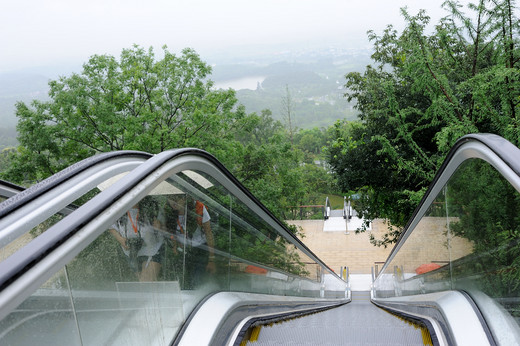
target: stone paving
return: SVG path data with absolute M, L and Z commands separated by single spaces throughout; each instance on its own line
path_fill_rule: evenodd
M 374 220 L 371 231 L 357 234 L 353 231 L 346 231 L 323 232 L 324 220 L 292 220 L 287 223 L 302 227 L 302 232 L 305 236 L 301 239 L 304 244 L 338 274 L 342 266 L 348 266 L 351 274 L 367 274 L 371 273 L 371 268 L 379 262 L 379 269 L 387 258 L 393 246 L 385 248 L 372 245 L 369 240 L 369 233 L 373 234 L 378 240 L 386 232 L 387 226 L 383 220 Z
M 299 220 L 287 221 L 291 224 L 301 226 L 302 232 L 305 236 L 300 240 L 332 269 L 339 274 L 342 266 L 348 266 L 351 274 L 371 274 L 371 268 L 377 266 L 381 269 L 382 265 L 387 259 L 394 245 L 392 243 L 388 248 L 378 247 L 371 244 L 369 238 L 370 234 L 374 235 L 376 239 L 382 239 L 388 228 L 384 220 L 376 219 L 372 224 L 371 230 L 357 234 L 353 230 L 347 231 L 345 227 L 336 231 L 324 231 L 324 220 Z M 473 248 L 472 243 L 465 239 L 457 237 L 450 238 L 450 252 L 447 247 L 446 218 L 440 217 L 424 217 L 417 226 L 392 263 L 401 267 L 406 273 L 414 273 L 416 268 L 423 264 L 434 262 L 443 265 L 449 261 L 463 257 L 471 253 Z M 450 218 L 450 222 L 457 221 Z

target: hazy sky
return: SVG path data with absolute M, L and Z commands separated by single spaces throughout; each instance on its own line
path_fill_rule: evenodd
M 165 44 L 174 52 L 188 46 L 195 48 L 203 57 L 217 50 L 221 52 L 243 45 L 284 44 L 290 43 L 334 45 L 349 48 L 366 36 L 366 30 L 373 29 L 380 32 L 389 22 L 400 28 L 403 22 L 399 12 L 400 7 L 407 5 L 412 13 L 423 7 L 436 21 L 443 13 L 440 8 L 442 0 L 241 0 L 90 0 L 86 1 L 66 0 L 0 0 L 0 72 L 35 66 L 76 62 L 83 63 L 90 55 L 108 53 L 118 56 L 122 48 L 127 48 L 135 43 L 145 47 L 153 46 L 159 48 Z

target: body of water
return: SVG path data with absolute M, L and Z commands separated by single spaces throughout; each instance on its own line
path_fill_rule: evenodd
M 247 77 L 239 78 L 237 79 L 227 80 L 215 82 L 215 88 L 220 89 L 226 89 L 231 88 L 236 90 L 247 89 L 252 90 L 256 90 L 258 83 L 262 83 L 266 77 L 264 76 L 249 76 Z

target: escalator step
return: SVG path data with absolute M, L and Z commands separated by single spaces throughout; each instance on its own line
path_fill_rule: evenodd
M 262 327 L 256 342 L 247 344 L 256 346 L 269 345 L 424 345 L 421 329 L 414 326 L 375 306 L 365 299 L 353 300 L 353 302 L 337 308 L 291 320 L 281 323 Z

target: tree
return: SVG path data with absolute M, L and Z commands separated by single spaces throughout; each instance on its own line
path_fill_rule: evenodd
M 282 113 L 283 117 L 287 124 L 291 143 L 293 143 L 293 137 L 295 128 L 293 126 L 293 122 L 294 118 L 293 109 L 294 109 L 293 102 L 289 89 L 289 85 L 286 85 L 286 92 L 285 96 L 282 97 Z
M 303 170 L 301 164 L 304 155 L 290 143 L 290 135 L 280 122 L 273 120 L 270 110 L 264 110 L 260 116 L 255 113 L 250 114 L 242 118 L 240 122 L 243 126 L 236 128 L 235 136 L 241 141 L 242 145 L 236 147 L 235 159 L 229 166 L 231 170 L 243 184 L 247 187 L 277 216 L 282 219 L 287 206 L 302 204 L 309 192 L 308 188 L 303 182 Z
M 472 159 L 464 162 L 456 171 L 450 179 L 442 194 L 438 195 L 436 207 L 440 217 L 449 216 L 451 221 L 449 227 L 452 236 L 464 238 L 470 240 L 472 245 L 471 252 L 459 259 L 454 260 L 451 264 L 453 281 L 455 288 L 466 289 L 470 280 L 472 288 L 477 288 L 494 298 L 517 297 L 519 292 L 520 273 L 517 269 L 520 264 L 520 231 L 519 227 L 520 195 L 510 183 L 488 163 L 479 159 Z M 518 317 L 518 312 L 508 303 L 502 303 L 514 316 Z
M 520 144 L 519 114 L 520 110 L 519 22 L 512 10 L 513 2 L 509 0 L 486 1 L 482 0 L 469 6 L 470 15 L 465 14 L 457 1 L 446 1 L 443 6 L 450 13 L 436 25 L 434 33 L 428 34 L 426 29 L 430 19 L 423 10 L 413 17 L 403 8 L 402 13 L 407 25 L 401 35 L 389 25 L 381 36 L 369 31 L 369 38 L 374 44 L 373 60 L 376 66 L 367 66 L 364 73 L 349 73 L 346 78 L 347 100 L 357 102 L 356 107 L 360 112 L 361 124 L 353 127 L 346 133 L 338 126 L 335 137 L 328 149 L 329 160 L 343 191 L 362 191 L 366 197 L 359 212 L 369 219 L 378 217 L 386 218 L 398 228 L 405 225 L 450 148 L 463 135 L 474 132 L 491 132 L 501 135 L 516 144 Z M 401 231 L 397 230 L 376 244 L 384 245 L 395 242 Z
M 93 55 L 83 67 L 82 72 L 50 82 L 50 102 L 33 101 L 30 107 L 22 102 L 16 104 L 16 113 L 19 119 L 18 127 L 20 147 L 11 167 L 3 176 L 13 181 L 28 180 L 39 180 L 51 175 L 73 163 L 99 152 L 119 150 L 140 150 L 152 153 L 157 153 L 171 148 L 192 146 L 223 153 L 226 139 L 232 138 L 229 130 L 242 115 L 243 108 L 235 109 L 236 99 L 233 90 L 212 90 L 213 84 L 208 78 L 212 68 L 202 61 L 195 51 L 185 48 L 180 56 L 176 56 L 163 47 L 164 58 L 156 60 L 152 47 L 147 51 L 139 46 L 123 50 L 119 60 L 109 55 Z
M 310 129 L 302 129 L 296 133 L 294 139 L 294 143 L 305 155 L 305 163 L 312 163 L 316 160 L 321 160 L 322 149 L 327 143 L 328 138 L 327 133 L 327 129 L 323 128 L 318 128 L 317 127 Z
M 43 179 L 76 162 L 100 152 L 119 150 L 138 150 L 154 153 L 177 147 L 197 147 L 206 150 L 218 158 L 262 202 L 277 216 L 282 219 L 288 205 L 301 205 L 309 194 L 312 185 L 303 183 L 302 152 L 292 145 L 293 127 L 288 132 L 280 122 L 273 120 L 271 111 L 265 110 L 259 115 L 245 114 L 244 106 L 238 105 L 233 90 L 215 90 L 209 78 L 212 69 L 191 49 L 184 49 L 179 57 L 163 48 L 164 58 L 157 60 L 152 49 L 146 50 L 135 47 L 123 50 L 119 59 L 108 55 L 94 55 L 83 67 L 82 72 L 50 82 L 50 102 L 33 101 L 30 106 L 22 102 L 17 103 L 18 129 L 20 146 L 14 151 L 5 150 L 0 158 L 3 170 L 2 176 L 12 181 L 33 183 L 37 180 Z M 234 202 L 227 191 L 216 188 L 211 191 L 213 201 L 227 208 L 233 201 L 232 212 L 240 218 L 241 212 L 256 232 L 236 224 L 229 217 L 216 215 L 214 239 L 216 248 L 250 261 L 262 263 L 301 275 L 309 275 L 298 253 L 287 240 L 271 231 L 264 221 L 251 216 L 249 206 Z M 93 274 L 86 278 L 72 275 L 73 284 L 83 286 L 99 280 L 110 283 L 114 277 L 123 277 L 125 263 L 117 254 L 119 246 L 114 239 L 104 234 L 80 254 L 70 267 L 79 272 Z M 175 267 L 184 264 L 169 251 L 164 259 L 169 265 L 163 265 L 164 279 L 175 280 Z M 145 215 L 150 213 L 156 216 L 164 202 L 164 196 L 153 196 L 143 209 Z M 51 217 L 36 229 L 41 232 L 59 218 Z M 80 204 L 97 193 L 96 189 L 74 202 Z M 112 254 L 101 261 L 91 261 L 103 253 Z M 299 232 L 295 226 L 287 226 L 293 233 Z M 226 276 L 220 277 L 227 283 Z M 112 261 L 116 266 L 108 266 Z

